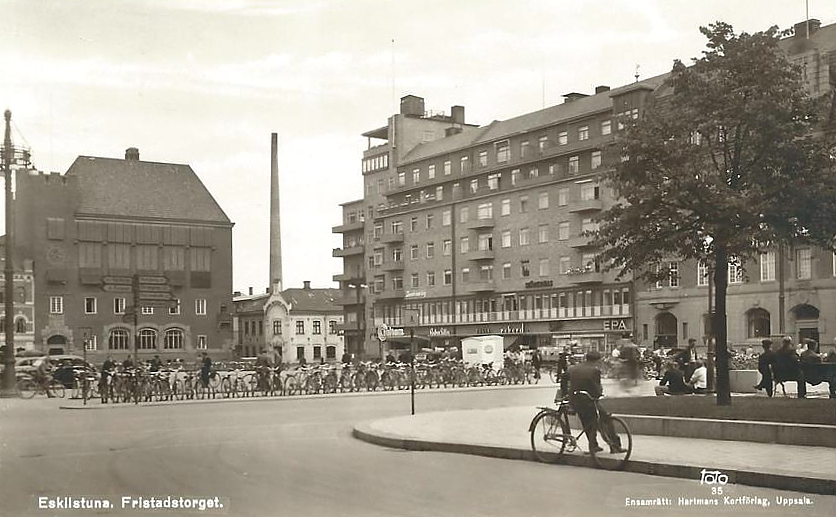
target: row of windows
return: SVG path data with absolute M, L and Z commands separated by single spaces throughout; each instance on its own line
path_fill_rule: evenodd
M 800 248 L 795 250 L 794 263 L 794 278 L 800 280 L 812 279 L 813 273 L 813 257 L 811 248 Z M 777 255 L 775 251 L 769 251 L 759 255 L 758 260 L 760 282 L 770 282 L 776 280 L 776 259 Z M 669 271 L 668 279 L 656 281 L 654 287 L 658 288 L 667 287 L 679 288 L 681 279 L 679 263 L 674 261 L 664 263 L 663 267 Z M 744 269 L 740 262 L 732 258 L 729 262 L 727 275 L 728 283 L 732 285 L 745 283 Z M 696 286 L 705 287 L 709 285 L 709 268 L 704 262 L 698 262 L 696 270 Z M 836 276 L 836 252 L 832 259 L 832 276 Z
M 160 344 L 159 332 L 152 328 L 141 328 L 137 334 L 137 350 L 181 350 L 185 348 L 185 332 L 178 328 L 172 328 L 165 330 Z M 131 350 L 131 332 L 127 329 L 118 328 L 110 331 L 107 340 L 107 346 L 109 350 L 126 351 Z M 206 335 L 198 335 L 195 346 L 199 350 L 208 348 L 208 339 Z M 98 350 L 98 340 L 96 335 L 91 335 L 86 344 L 87 350 Z
M 125 270 L 132 270 L 132 257 L 134 269 L 146 271 L 158 271 L 161 263 L 164 271 L 185 271 L 186 257 L 186 248 L 177 246 L 139 245 L 112 243 L 105 245 L 101 243 L 81 242 L 78 246 L 78 254 L 79 268 L 102 268 L 104 263 L 108 269 Z M 188 250 L 191 272 L 209 272 L 211 268 L 211 248 L 192 247 Z
M 243 321 L 243 329 L 244 335 L 254 335 L 262 336 L 263 322 L 254 320 L 252 321 Z M 312 320 L 312 335 L 322 335 L 322 320 Z M 273 320 L 272 325 L 272 335 L 282 335 L 282 320 Z M 297 335 L 304 335 L 306 332 L 305 325 L 305 321 L 297 320 L 295 323 L 295 330 Z M 337 327 L 338 321 L 334 320 L 327 321 L 329 329 L 329 334 L 334 335 L 338 334 Z
M 49 301 L 49 306 L 50 314 L 64 314 L 64 296 L 50 296 Z M 85 314 L 93 315 L 98 313 L 98 299 L 95 297 L 84 297 L 84 308 Z M 117 297 L 113 299 L 113 314 L 118 315 L 124 315 L 126 310 L 126 298 Z M 207 315 L 207 299 L 196 299 L 194 306 L 194 314 L 201 316 Z M 177 315 L 181 314 L 180 299 L 176 299 L 168 309 L 168 314 L 173 315 Z M 142 315 L 154 315 L 154 307 L 146 307 L 142 306 L 141 311 Z
M 326 351 L 325 359 L 336 359 L 337 347 L 330 345 L 325 347 Z M 306 352 L 306 346 L 296 346 L 296 357 L 297 361 L 303 358 L 307 360 L 305 352 Z M 313 359 L 318 360 L 322 358 L 322 348 L 319 344 L 312 347 L 313 355 Z

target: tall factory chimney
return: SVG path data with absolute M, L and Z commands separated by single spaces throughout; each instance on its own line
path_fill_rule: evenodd
M 279 293 L 282 289 L 281 233 L 280 226 L 280 201 L 279 186 L 278 163 L 277 156 L 278 152 L 277 133 L 271 133 L 271 177 L 270 200 L 270 262 L 269 266 L 270 282 L 270 286 L 273 293 Z

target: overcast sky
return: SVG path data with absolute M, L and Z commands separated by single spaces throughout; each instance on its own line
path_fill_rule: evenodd
M 592 92 L 595 85 L 619 86 L 633 81 L 637 64 L 642 78 L 668 72 L 675 58 L 686 60 L 699 55 L 706 42 L 697 27 L 722 19 L 741 31 L 753 32 L 777 25 L 784 29 L 805 18 L 805 0 L 338 0 L 0 0 L 0 109 L 12 109 L 15 143 L 29 145 L 39 170 L 65 172 L 78 155 L 122 158 L 127 147 L 139 147 L 142 160 L 190 164 L 234 223 L 234 290 L 262 292 L 268 285 L 270 132 L 279 133 L 284 285 L 297 288 L 307 279 L 316 287 L 334 287 L 331 276 L 342 271 L 341 259 L 331 258 L 331 249 L 342 245 L 330 227 L 342 223 L 339 203 L 362 198 L 361 155 L 367 144 L 361 133 L 384 125 L 404 94 L 424 96 L 427 109 L 448 112 L 451 105 L 465 105 L 467 122 L 485 124 L 560 103 L 565 92 Z M 836 24 L 836 0 L 809 0 L 810 17 Z

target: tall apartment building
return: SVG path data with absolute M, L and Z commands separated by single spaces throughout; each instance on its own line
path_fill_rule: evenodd
M 766 335 L 787 334 L 797 339 L 809 338 L 822 343 L 833 343 L 836 336 L 836 254 L 813 246 L 771 248 L 752 261 L 741 264 L 730 264 L 728 272 L 727 313 L 729 342 L 734 346 L 757 345 Z M 668 281 L 637 287 L 638 341 L 648 344 L 667 345 L 686 342 L 689 337 L 705 343 L 712 333 L 709 312 L 709 284 L 708 271 L 704 264 L 678 261 L 672 257 L 670 264 L 676 273 Z M 800 67 L 807 93 L 815 97 L 836 92 L 836 23 L 822 27 L 817 19 L 796 23 L 791 34 L 779 43 L 792 62 Z
M 481 127 L 464 124 L 464 108 L 454 107 L 452 121 L 423 114 L 423 99 L 409 95 L 401 100 L 401 113 L 389 119 L 389 126 L 364 134 L 386 142 L 365 151 L 363 162 L 365 198 L 343 205 L 344 223 L 332 230 L 343 234 L 344 246 L 333 253 L 344 258 L 343 274 L 335 276 L 345 290 L 339 302 L 347 307 L 345 330 L 363 335 L 365 355 L 379 354 L 374 331 L 382 324 L 396 328 L 402 325 L 403 309 L 418 309 L 420 325 L 415 334 L 431 346 L 458 346 L 462 337 L 493 334 L 506 336 L 506 344 L 559 345 L 574 341 L 606 352 L 626 332 L 634 331 L 633 289 L 629 280 L 617 281 L 615 272 L 604 272 L 582 231 L 594 229 L 593 216 L 612 204 L 613 193 L 600 182 L 601 174 L 613 163 L 603 151 L 619 129 L 621 117 L 638 117 L 650 93 L 663 82 L 660 76 L 612 90 L 601 85 L 593 95 L 569 93 L 562 104 Z M 360 294 L 350 285 L 359 283 L 366 286 Z
M 231 350 L 232 223 L 189 165 L 142 161 L 136 148 L 127 149 L 125 159 L 79 156 L 65 174 L 17 174 L 14 212 L 16 257 L 33 262 L 34 275 L 34 348 L 51 353 L 81 353 L 85 342 L 92 361 L 102 361 L 108 353 L 120 358 L 132 353 L 136 346 L 140 360 L 158 354 L 165 358 L 185 357 L 193 360 L 197 352 L 205 350 L 214 358 L 225 358 Z M 142 303 L 134 307 L 133 281 L 143 282 Z M 163 298 L 177 300 L 169 306 L 157 306 Z M 132 311 L 138 311 L 135 328 Z

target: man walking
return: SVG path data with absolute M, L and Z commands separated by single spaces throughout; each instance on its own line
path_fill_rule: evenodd
M 758 370 L 761 376 L 761 381 L 753 387 L 759 390 L 764 389 L 770 399 L 773 395 L 774 381 L 772 368 L 773 369 L 775 362 L 775 353 L 771 350 L 772 342 L 770 339 L 764 339 L 761 344 L 764 351 L 758 356 Z

